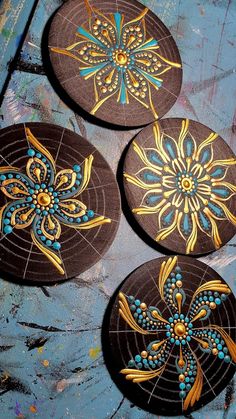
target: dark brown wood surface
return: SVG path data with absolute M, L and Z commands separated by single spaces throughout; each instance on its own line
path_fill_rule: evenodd
M 232 362 L 227 363 L 216 355 L 202 351 L 197 341 L 193 339 L 183 347 L 188 349 L 198 361 L 203 372 L 203 384 L 200 399 L 184 412 L 182 400 L 179 396 L 179 374 L 176 369 L 176 363 L 179 356 L 180 346 L 170 345 L 164 372 L 159 376 L 143 382 L 137 383 L 125 379 L 125 375 L 119 373 L 123 368 L 127 368 L 129 361 L 142 352 L 147 350 L 147 346 L 153 341 L 161 341 L 166 338 L 165 324 L 156 333 L 144 335 L 132 329 L 119 313 L 119 293 L 123 292 L 129 305 L 129 296 L 134 297 L 134 301 L 138 300 L 148 306 L 156 307 L 163 318 L 167 320 L 176 312 L 166 300 L 162 301 L 158 288 L 158 280 L 161 264 L 169 258 L 163 257 L 145 263 L 130 274 L 114 295 L 106 314 L 103 331 L 105 360 L 113 379 L 125 396 L 129 398 L 132 402 L 144 409 L 157 415 L 169 416 L 187 414 L 202 407 L 216 397 L 226 386 L 233 377 L 236 365 Z M 181 312 L 192 321 L 191 309 L 193 295 L 198 288 L 210 281 L 217 280 L 224 284 L 226 283 L 213 269 L 201 262 L 187 256 L 177 256 L 177 265 L 181 270 L 182 280 L 182 288 L 186 297 Z M 211 329 L 210 324 L 217 325 L 223 328 L 235 343 L 236 333 L 235 298 L 230 289 L 226 299 L 214 308 L 206 321 L 202 319 L 193 322 L 193 330 L 200 328 Z M 212 291 L 213 299 L 215 299 L 214 291 Z M 152 370 L 147 368 L 146 372 Z
M 205 208 L 212 204 L 217 206 L 224 205 L 221 216 L 214 215 L 212 225 L 209 222 L 209 228 L 205 233 L 200 229 L 198 224 L 196 224 L 196 241 L 193 249 L 188 253 L 193 254 L 203 254 L 216 250 L 217 246 L 214 240 L 214 236 L 215 224 L 218 231 L 220 239 L 218 247 L 222 246 L 230 240 L 234 235 L 236 231 L 236 180 L 235 155 L 225 141 L 218 135 L 213 142 L 202 150 L 210 153 L 213 166 L 207 173 L 202 163 L 202 171 L 195 176 L 198 183 L 196 190 L 197 194 L 193 194 L 194 200 L 196 196 L 201 207 L 198 212 L 195 208 L 189 207 L 190 218 L 194 210 L 198 216 L 198 220 L 200 220 L 200 212 L 205 216 Z M 174 184 L 172 189 L 164 187 L 162 175 L 159 182 L 161 186 L 155 188 L 159 190 L 160 197 L 164 192 L 175 191 L 166 198 L 159 210 L 148 214 L 140 214 L 134 213 L 136 221 L 148 235 L 152 239 L 156 240 L 161 231 L 168 226 L 164 224 L 163 220 L 165 215 L 172 210 L 182 213 L 181 227 L 184 219 L 184 204 L 185 194 L 179 192 Z M 134 143 L 143 149 L 147 155 L 156 150 L 156 146 L 153 129 L 155 125 L 150 125 L 142 130 L 135 138 L 131 144 L 126 155 L 124 166 L 124 173 L 134 177 L 144 166 L 149 167 L 151 174 L 152 169 L 149 163 L 143 161 L 134 149 Z M 186 253 L 188 240 L 192 232 L 191 227 L 188 234 L 183 237 L 176 226 L 166 238 L 158 241 L 158 243 L 173 252 L 180 253 Z M 150 206 L 143 199 L 145 194 L 149 189 L 142 188 L 129 182 L 127 178 L 124 178 L 124 184 L 126 196 L 130 210 L 144 206 Z M 168 118 L 158 122 L 164 145 L 168 136 L 174 139 L 177 145 L 181 129 L 182 124 L 185 119 L 177 118 Z M 200 123 L 190 120 L 188 129 L 185 138 L 194 138 L 196 145 L 196 149 L 215 131 Z M 226 197 L 218 195 L 213 198 L 213 191 L 215 187 L 219 190 L 226 190 Z M 165 210 L 161 218 L 161 224 L 159 224 L 158 218 L 160 211 L 169 202 L 169 208 Z M 223 170 L 223 175 L 213 179 L 211 174 L 219 169 Z M 173 203 L 178 196 L 183 199 L 182 204 L 177 207 Z M 177 172 L 183 172 L 183 165 L 178 170 L 176 165 L 173 178 L 168 179 L 178 178 Z M 171 157 L 169 162 L 165 165 L 173 170 L 173 162 L 174 158 Z M 191 165 L 192 168 L 198 161 L 193 158 Z M 214 182 L 219 180 L 222 176 L 222 182 L 219 181 L 218 186 L 214 186 Z M 164 167 L 162 174 L 164 175 L 172 175 L 166 172 Z M 204 188 L 210 188 L 211 192 L 206 193 Z M 202 178 L 207 175 L 211 176 L 209 180 Z M 186 153 L 184 157 L 180 157 L 186 162 Z M 209 202 L 204 205 L 202 199 Z M 158 167 L 154 162 L 154 169 Z M 226 164 L 228 159 L 230 164 Z M 230 210 L 230 214 L 226 212 Z M 208 186 L 201 186 L 204 184 Z
M 101 259 L 112 242 L 118 227 L 120 215 L 120 201 L 119 192 L 115 178 L 109 166 L 98 150 L 82 137 L 69 130 L 56 125 L 41 123 L 27 123 L 11 126 L 0 131 L 0 139 L 1 166 L 6 166 L 6 162 L 21 169 L 21 173 L 25 173 L 25 166 L 29 158 L 27 154 L 28 145 L 25 134 L 25 127 L 28 127 L 41 144 L 47 148 L 56 162 L 56 171 L 71 168 L 76 164 L 82 167 L 85 159 L 92 154 L 94 158 L 92 168 L 90 181 L 86 189 L 77 198 L 85 204 L 87 208 L 93 210 L 96 217 L 101 215 L 111 219 L 111 223 L 86 230 L 78 230 L 62 225 L 62 233 L 59 241 L 61 245 L 60 254 L 66 275 L 59 274 L 57 270 L 32 242 L 30 234 L 30 226 L 21 230 L 13 229 L 12 233 L 7 235 L 1 234 L 0 243 L 0 268 L 3 275 L 7 275 L 10 280 L 16 277 L 20 280 L 47 282 L 65 280 L 80 274 Z M 0 203 L 2 207 L 6 202 L 6 197 L 0 191 Z
M 95 76 L 87 79 L 80 74 L 81 69 L 90 67 L 89 59 L 85 62 L 81 61 L 83 50 L 79 51 L 86 43 L 71 47 L 85 38 L 78 37 L 78 28 L 82 27 L 90 33 L 97 20 L 103 20 L 102 13 L 107 18 L 118 12 L 124 16 L 124 25 L 139 16 L 146 9 L 142 4 L 134 0 L 101 1 L 95 0 L 68 0 L 57 12 L 52 22 L 49 37 L 49 49 L 51 62 L 56 76 L 63 88 L 74 102 L 86 111 L 91 112 L 97 102 L 94 93 Z M 145 96 L 140 95 L 135 98 L 135 91 L 132 96 L 128 88 L 128 99 L 129 103 L 123 104 L 119 102 L 119 91 L 103 103 L 94 115 L 98 118 L 109 123 L 125 126 L 141 126 L 149 123 L 156 119 L 151 109 L 152 102 L 159 119 L 166 114 L 174 104 L 179 94 L 182 81 L 181 59 L 175 42 L 168 29 L 153 12 L 148 11 L 141 22 L 140 18 L 136 25 L 144 32 L 143 43 L 153 38 L 158 41 L 159 48 L 155 51 L 160 55 L 155 56 L 152 49 L 144 50 L 144 56 L 140 59 L 149 60 L 145 70 L 149 71 L 155 65 L 160 65 L 161 71 L 167 69 L 170 61 L 179 64 L 180 68 L 174 66 L 158 77 L 163 80 L 162 86 L 157 90 L 149 83 L 151 91 L 151 102 L 149 100 L 149 93 L 147 88 Z M 97 84 L 96 88 L 101 99 L 107 97 L 106 93 L 100 92 L 105 86 Z M 108 46 L 109 52 L 111 47 L 117 50 L 113 40 Z M 150 74 L 158 74 L 159 71 L 156 66 Z M 131 72 L 137 80 L 137 75 L 133 72 L 135 64 Z M 146 106 L 142 105 L 138 100 L 145 102 Z M 90 47 L 96 44 L 90 41 Z M 56 49 L 65 50 L 59 53 Z M 152 61 L 154 56 L 156 64 Z M 165 61 L 160 57 L 164 57 Z

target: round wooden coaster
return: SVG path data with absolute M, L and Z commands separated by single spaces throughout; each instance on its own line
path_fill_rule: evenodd
M 102 0 L 69 0 L 57 12 L 52 22 L 49 37 L 49 49 L 52 65 L 57 78 L 64 89 L 75 102 L 91 114 L 104 121 L 118 125 L 127 126 L 139 126 L 147 124 L 163 116 L 173 106 L 180 92 L 182 78 L 181 59 L 175 42 L 169 31 L 156 15 L 135 0 L 118 0 L 109 2 Z
M 158 415 L 175 415 L 188 414 L 193 410 L 198 409 L 212 400 L 222 391 L 232 378 L 235 371 L 236 353 L 236 334 L 235 297 L 227 284 L 215 271 L 203 263 L 185 256 L 172 256 L 153 260 L 141 266 L 128 277 L 117 294 L 110 312 L 109 335 L 109 347 L 105 352 L 105 358 L 112 376 L 125 396 L 139 406 Z
M 203 254 L 219 248 L 232 238 L 236 231 L 236 160 L 232 151 L 222 138 L 207 127 L 197 122 L 178 118 L 162 120 L 147 127 L 140 132 L 130 146 L 125 160 L 124 171 L 124 182 L 126 195 L 130 209 L 134 214 L 137 221 L 150 237 L 172 251 L 180 253 L 193 254 Z
M 0 270 L 12 276 L 32 281 L 46 282 L 64 280 L 80 274 L 99 260 L 109 247 L 114 238 L 119 223 L 120 211 L 119 193 L 115 178 L 109 166 L 99 152 L 86 140 L 80 136 L 64 128 L 50 124 L 38 123 L 26 123 L 5 128 L 0 131 L 0 216 L 1 226 L 0 249 Z

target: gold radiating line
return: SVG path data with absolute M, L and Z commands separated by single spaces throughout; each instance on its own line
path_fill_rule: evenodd
M 126 379 L 129 380 L 133 381 L 133 383 L 138 383 L 153 379 L 154 378 L 160 375 L 161 375 L 165 368 L 165 365 L 158 369 L 151 371 L 144 371 L 133 369 L 127 369 L 129 368 L 123 369 L 119 372 L 125 375 L 126 375 Z
M 204 148 L 209 145 L 211 145 L 214 140 L 218 137 L 218 134 L 212 132 L 198 147 L 198 149 L 196 155 L 196 160 L 198 160 L 200 156 L 200 154 L 203 149 Z
M 35 138 L 30 129 L 26 127 L 25 130 L 26 135 L 29 142 L 31 144 L 38 150 L 44 154 L 52 164 L 54 170 L 56 170 L 55 163 L 53 158 L 49 151 Z
M 161 298 L 164 300 L 164 287 L 165 283 L 168 278 L 170 274 L 177 262 L 177 256 L 173 257 L 175 258 L 170 258 L 166 261 L 165 261 L 161 264 L 161 268 L 159 274 L 159 280 L 158 285 Z
M 119 303 L 120 307 L 119 309 L 119 313 L 123 319 L 127 322 L 132 329 L 140 333 L 141 334 L 146 335 L 150 333 L 155 333 L 157 332 L 153 332 L 142 329 L 135 321 L 131 313 L 128 303 L 127 303 L 125 295 L 121 292 L 119 294 Z
M 195 403 L 195 402 L 199 400 L 201 395 L 203 384 L 203 375 L 201 367 L 198 361 L 196 359 L 197 365 L 197 373 L 194 384 L 191 389 L 187 395 L 186 399 L 184 401 L 183 409 L 186 411 L 190 404 L 191 408 Z
M 193 296 L 193 300 L 200 292 L 209 291 L 218 291 L 218 292 L 230 294 L 231 292 L 230 288 L 220 280 L 211 280 L 213 281 L 208 281 L 208 282 L 200 286 L 195 292 Z
M 181 129 L 178 140 L 178 145 L 181 152 L 181 155 L 184 159 L 185 155 L 183 145 L 184 140 L 188 131 L 189 125 L 189 121 L 187 118 L 186 120 L 182 120 Z
M 55 253 L 41 245 L 38 240 L 37 240 L 33 231 L 32 229 L 31 231 L 31 235 L 33 243 L 37 246 L 42 253 L 50 260 L 57 269 L 61 275 L 64 275 L 65 273 L 62 267 L 61 268 L 62 262 L 62 261 Z

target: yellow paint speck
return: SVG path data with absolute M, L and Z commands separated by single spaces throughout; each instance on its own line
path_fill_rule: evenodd
M 33 413 L 37 413 L 37 409 L 35 405 L 31 405 L 29 409 L 31 413 L 32 412 Z
M 97 347 L 91 348 L 89 350 L 89 354 L 90 358 L 95 359 L 96 359 L 101 350 L 101 349 L 98 345 Z
M 38 353 L 42 353 L 43 351 L 43 347 L 39 347 L 38 349 Z
M 49 361 L 47 360 L 43 360 L 42 363 L 45 367 L 48 367 L 49 365 Z

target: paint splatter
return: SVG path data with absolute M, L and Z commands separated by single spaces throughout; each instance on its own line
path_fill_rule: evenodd
M 95 346 L 97 347 L 91 348 L 89 350 L 89 355 L 91 359 L 95 359 L 97 358 L 99 353 L 100 353 L 101 349 L 99 346 Z
M 42 361 L 42 363 L 44 367 L 48 367 L 49 365 L 49 361 L 45 359 L 45 360 Z
M 29 408 L 30 412 L 33 413 L 37 413 L 37 406 L 36 408 L 35 404 L 32 404 Z

